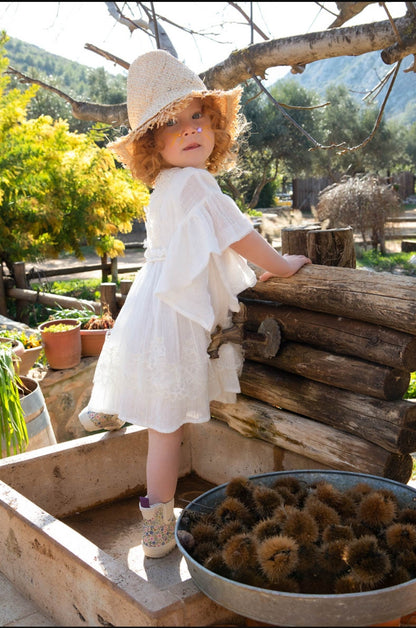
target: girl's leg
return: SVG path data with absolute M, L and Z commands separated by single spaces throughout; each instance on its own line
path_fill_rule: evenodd
M 145 556 L 153 558 L 160 558 L 172 551 L 176 545 L 174 533 L 176 521 L 174 511 L 174 497 L 179 472 L 180 450 L 182 438 L 182 427 L 171 434 L 165 434 L 149 429 L 148 434 L 147 483 L 147 498 L 140 497 L 140 508 L 143 519 L 143 527 L 142 546 Z
M 158 503 L 167 503 L 173 498 L 175 493 L 179 471 L 180 457 L 180 451 L 183 434 L 183 429 L 182 427 L 172 433 L 161 433 L 151 429 L 148 430 L 148 452 L 146 472 L 147 474 L 147 494 L 150 505 Z

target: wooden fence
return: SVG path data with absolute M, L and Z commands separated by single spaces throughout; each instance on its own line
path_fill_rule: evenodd
M 335 182 L 328 177 L 324 177 L 318 178 L 310 177 L 302 179 L 294 179 L 292 183 L 293 190 L 292 203 L 293 208 L 303 211 L 310 211 L 312 206 L 316 206 L 318 201 L 319 193 L 322 189 Z M 397 190 L 401 200 L 404 200 L 415 193 L 415 177 L 413 173 L 406 171 L 382 179 L 386 183 L 391 183 L 397 186 Z

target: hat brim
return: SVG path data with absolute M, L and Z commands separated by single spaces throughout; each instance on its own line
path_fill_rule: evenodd
M 173 101 L 163 108 L 155 115 L 150 118 L 124 136 L 113 142 L 109 143 L 107 147 L 116 154 L 122 163 L 128 164 L 133 155 L 133 142 L 145 134 L 147 130 L 164 125 L 173 117 L 190 103 L 193 98 L 205 98 L 209 96 L 214 99 L 226 122 L 225 131 L 229 133 L 233 142 L 238 134 L 239 126 L 238 122 L 242 87 L 237 87 L 229 91 L 217 90 L 208 90 L 192 91 L 184 97 L 178 99 Z

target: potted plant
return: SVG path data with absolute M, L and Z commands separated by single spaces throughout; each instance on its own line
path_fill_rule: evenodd
M 0 341 L 11 341 L 18 344 L 20 349 L 16 351 L 18 358 L 17 363 L 17 367 L 19 375 L 24 376 L 28 374 L 29 370 L 33 367 L 35 363 L 41 360 L 42 348 L 41 336 L 38 330 L 30 329 L 25 329 L 14 327 L 9 327 L 5 324 L 0 326 Z
M 81 359 L 81 352 L 80 321 L 74 318 L 48 320 L 42 323 L 38 327 L 40 331 L 46 358 L 50 368 L 57 370 L 72 368 L 78 365 Z
M 16 356 L 13 340 L 0 342 L 0 457 L 12 455 L 39 448 L 48 445 L 56 444 L 56 438 L 52 426 L 51 421 L 39 383 L 31 377 L 20 375 L 16 369 Z
M 80 329 L 81 341 L 81 357 L 94 356 L 99 356 L 108 330 L 114 326 L 114 320 L 106 303 L 101 314 L 96 314 L 92 306 L 77 310 L 61 308 L 54 310 L 50 317 L 56 320 L 63 319 L 69 316 L 80 321 L 81 325 Z
M 14 369 L 14 350 L 11 342 L 2 342 L 0 345 L 0 437 L 1 443 L 0 456 L 20 453 L 25 450 L 28 444 L 28 434 L 23 410 L 20 399 L 20 391 L 24 385 Z

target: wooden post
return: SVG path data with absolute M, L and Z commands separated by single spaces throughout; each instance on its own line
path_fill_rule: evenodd
M 6 292 L 4 284 L 3 273 L 3 266 L 1 262 L 0 264 L 0 315 L 5 316 L 7 316 L 7 311 Z
M 118 309 L 116 297 L 116 284 L 113 282 L 103 282 L 100 286 L 100 299 L 102 307 L 105 305 L 107 305 L 111 314 L 113 318 L 116 318 L 118 313 Z
M 13 264 L 13 272 L 15 283 L 17 288 L 26 289 L 28 286 L 26 279 L 25 266 L 25 262 L 17 262 Z M 21 300 L 17 299 L 16 304 L 16 316 L 17 320 L 27 324 L 29 321 L 29 317 L 27 309 L 29 302 L 22 299 Z
M 323 230 L 319 229 L 306 231 L 307 256 L 311 259 L 312 263 L 329 266 L 336 266 L 352 268 L 356 268 L 356 258 L 354 245 L 353 230 L 351 226 L 346 228 L 328 229 Z
M 307 255 L 307 236 L 308 232 L 315 229 L 319 229 L 319 226 L 313 225 L 306 225 L 302 226 L 289 226 L 281 229 L 281 254 L 302 255 Z
M 107 266 L 108 261 L 106 252 L 101 258 L 102 281 L 104 283 L 108 281 L 109 274 Z
M 118 272 L 117 257 L 113 258 L 112 257 L 110 261 L 111 267 L 111 271 L 110 269 L 111 274 L 112 282 L 117 283 L 118 279 Z
M 122 296 L 127 296 L 128 293 L 132 285 L 133 281 L 131 280 L 122 279 L 121 281 L 120 279 L 120 292 Z

